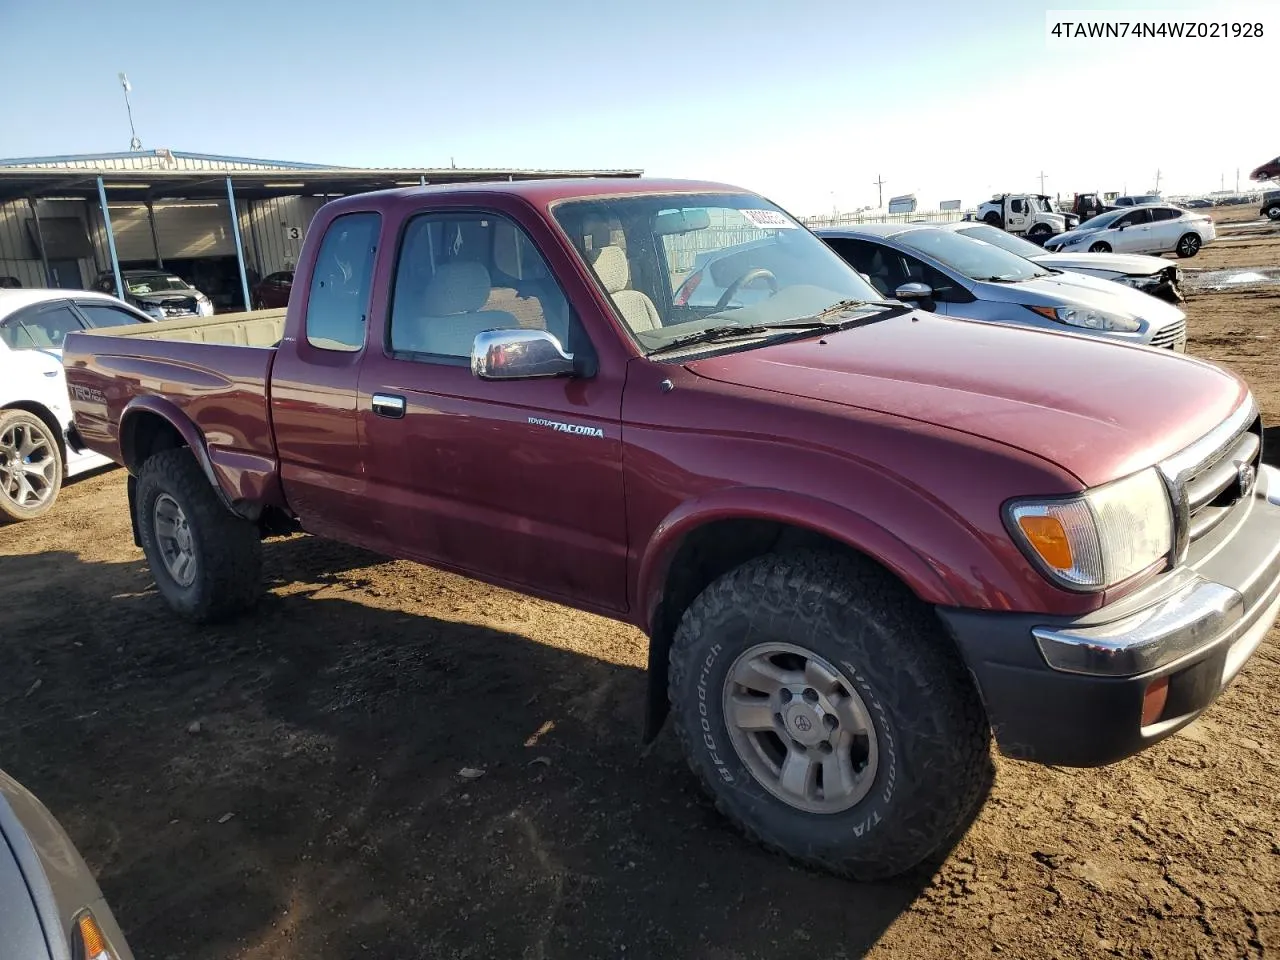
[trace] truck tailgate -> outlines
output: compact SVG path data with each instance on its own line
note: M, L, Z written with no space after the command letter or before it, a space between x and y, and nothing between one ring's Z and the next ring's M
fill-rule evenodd
M193 447L198 441L208 452L209 465L228 498L276 501L279 496L268 394L271 368L283 326L284 310L171 321L68 335L63 348L63 359L76 429L87 446L119 463L128 463L134 454L133 411L144 411L169 419ZM121 422L128 410L131 414L122 431Z

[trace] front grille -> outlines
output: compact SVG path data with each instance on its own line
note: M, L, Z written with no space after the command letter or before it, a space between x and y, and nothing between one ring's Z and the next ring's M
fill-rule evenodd
M1262 443L1262 426L1255 407L1251 401L1225 423L1200 441L1161 466L1173 490L1178 507L1179 539L1186 543L1194 542L1214 529L1236 505L1252 492L1260 462Z
M1151 346L1173 349L1185 344L1186 336L1186 320L1182 319L1161 329L1154 334L1151 342Z
M195 314L197 311L197 305L194 298L176 298L162 301L161 306L164 313L168 316L181 316Z

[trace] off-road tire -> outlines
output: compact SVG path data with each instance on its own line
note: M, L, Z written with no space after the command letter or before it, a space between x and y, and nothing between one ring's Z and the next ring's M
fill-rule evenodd
M976 688L937 620L903 586L872 563L819 550L766 555L743 564L709 585L684 614L671 647L669 690L676 730L690 765L719 810L752 840L813 867L855 880L877 880L904 873L956 841L978 809L991 783L990 730ZM870 791L850 809L830 814L808 813L777 798L755 779L729 739L722 698L729 668L743 651L771 640L802 645L850 676L865 704L879 740L879 761Z
M149 458L139 471L135 502L136 519L142 547L160 594L174 611L193 622L206 623L224 620L255 605L261 591L261 539L256 525L234 514L224 505L189 449L182 448L163 451ZM154 504L163 493L174 500L188 519L196 561L196 570L192 584L184 587L168 572L156 541Z
M12 428L23 425L40 434L46 443L55 461L55 476L51 485L52 493L45 502L29 507L23 507L0 492L0 524L31 520L46 515L55 505L65 478L65 459L56 433L41 417L22 409L0 410L0 438Z

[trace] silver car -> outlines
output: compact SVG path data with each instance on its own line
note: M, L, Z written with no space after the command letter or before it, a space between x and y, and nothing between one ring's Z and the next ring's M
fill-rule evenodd
M133 960L133 956L89 868L55 818L30 792L4 773L0 775L0 956L29 960Z
M932 225L898 224L867 224L850 227L824 228L813 231L873 284L881 295L914 302L923 309L955 317L1110 338L1120 341L1186 351L1186 316L1180 309L1149 295L1107 280L1051 270L999 247Z

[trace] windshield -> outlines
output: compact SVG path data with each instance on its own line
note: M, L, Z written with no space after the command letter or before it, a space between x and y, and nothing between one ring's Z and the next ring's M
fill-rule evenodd
M995 227L982 223L958 229L957 233L991 244L1023 258L1030 259L1044 254L1044 250L1035 244Z
M1077 229L1101 229L1106 227L1121 216L1128 211L1122 210L1103 213L1082 222Z
M1041 268L1025 258L1001 248L954 232L929 228L898 233L892 239L906 247L920 251L969 279L983 281L1016 282L1049 275L1050 271Z
M188 285L178 277L170 275L157 274L153 275L124 277L124 282L131 294L140 295L156 292L182 290L190 289Z
M555 219L612 300L619 316L646 353L661 350L678 338L725 325L757 327L811 317L847 300L878 301L881 296L833 251L791 217L758 196L747 194L713 194L705 195L658 195L566 201L553 208Z

